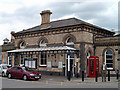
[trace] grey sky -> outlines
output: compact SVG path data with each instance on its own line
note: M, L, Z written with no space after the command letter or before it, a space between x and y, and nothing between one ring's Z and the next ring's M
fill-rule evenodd
M0 33L1 31L0 38L0 46L3 42L3 39L7 37L8 38L10 39L10 33L11 31L15 31L15 32L35 26L40 24L41 22L41 18L39 13L43 10L44 10L48 9L52 11L53 14L51 16L51 21L56 20L62 19L75 17L82 20L89 22L96 25L110 30L113 29L117 30L118 28L118 1L116 0L109 0L103 1L97 0L87 1L89 0L82 1L84 0L79 0L74 2L70 0L68 0L65 2L63 2L64 0L60 2L53 0L49 0L49 3L48 0L11 0L1 0L0 3L0 8L3 8L1 9L0 10Z

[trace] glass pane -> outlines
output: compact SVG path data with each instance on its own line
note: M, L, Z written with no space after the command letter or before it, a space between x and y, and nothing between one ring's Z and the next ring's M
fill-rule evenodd
M106 60L106 63L113 63L113 60Z
M106 54L112 54L112 51L111 50L107 50Z
M46 60L47 54L46 53L42 53L41 56L41 65L46 65L46 62L47 58Z
M106 55L106 58L112 58L112 55Z
M74 41L73 38L69 37L67 41L67 43L70 43Z
M114 66L111 64L106 64L108 68L112 68Z

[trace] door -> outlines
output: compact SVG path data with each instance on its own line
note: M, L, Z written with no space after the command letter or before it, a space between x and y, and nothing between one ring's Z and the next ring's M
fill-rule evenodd
M22 78L22 73L21 69L23 68L17 67L16 72L16 77L21 78Z
M12 77L16 77L16 73L17 67L13 67L13 69L12 67L10 72L12 75Z

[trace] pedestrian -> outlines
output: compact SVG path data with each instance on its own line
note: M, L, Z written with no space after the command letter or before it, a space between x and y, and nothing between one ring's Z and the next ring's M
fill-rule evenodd
M102 82L106 82L106 79L107 67L105 63L106 62L104 62L101 68L102 73L101 71L102 77Z

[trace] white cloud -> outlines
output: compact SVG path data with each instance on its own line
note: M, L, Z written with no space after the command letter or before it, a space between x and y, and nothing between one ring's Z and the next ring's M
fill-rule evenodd
M74 14L70 14L72 15L66 15L62 17L54 19L51 20L53 21L64 19L71 18L76 18L78 17Z
M10 39L10 32L13 31L17 32L34 26L40 24L41 20L39 15L40 11L47 9L50 9L53 13L52 17L52 21L57 20L69 18L75 17L86 21L90 23L96 24L105 27L110 27L108 28L114 27L116 30L117 21L116 23L117 17L117 4L118 0L1 0L0 3L0 32L2 32L0 35L0 45L3 44L3 39L7 37L8 38ZM106 18L108 20L105 20ZM105 21L103 22L104 19Z

